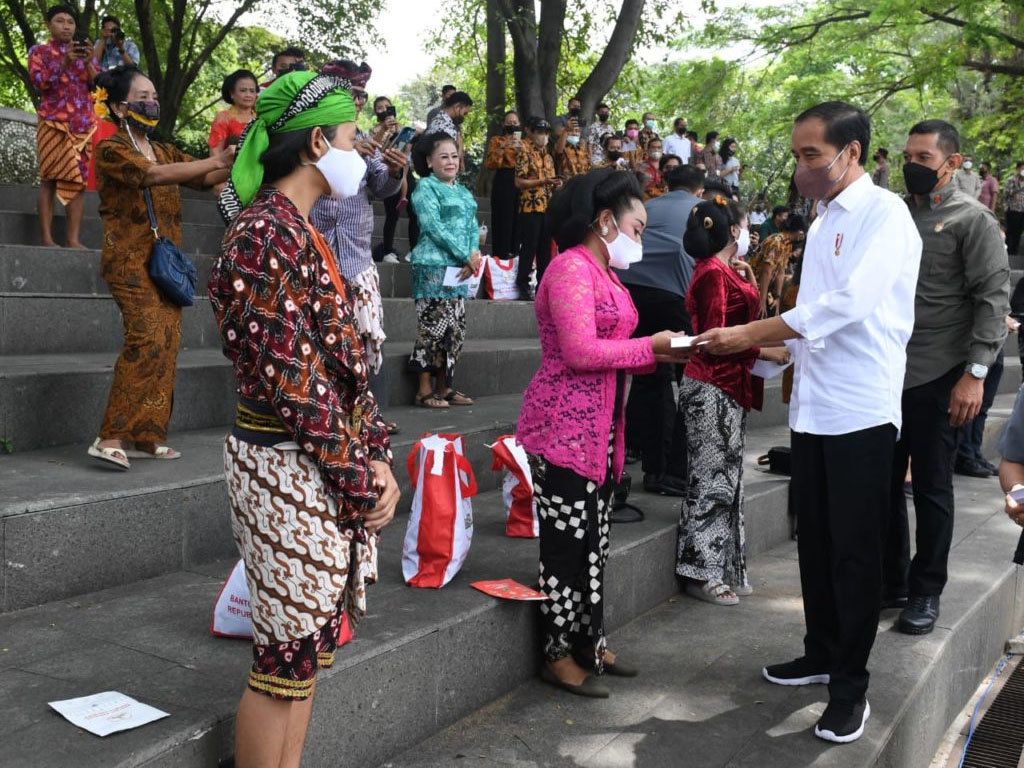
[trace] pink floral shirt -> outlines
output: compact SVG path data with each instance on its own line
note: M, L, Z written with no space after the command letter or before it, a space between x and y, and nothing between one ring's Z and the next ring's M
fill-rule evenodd
M72 133L83 134L90 131L96 120L93 110L93 100L90 90L91 79L88 72L86 60L74 60L66 65L64 59L67 46L53 39L46 43L33 46L27 54L31 81L41 96L36 115L41 119L68 123ZM95 59L91 59L93 66L99 69Z
M604 270L585 246L581 245L559 254L546 270L536 297L535 307L542 349L541 366L526 390L516 435L527 452L538 455L555 465L570 469L600 485L605 480L609 437L615 419L613 475L618 480L624 464L624 407L614 414L617 369L640 374L654 371L655 359L650 338L630 338L638 323L638 315L627 290L613 273Z

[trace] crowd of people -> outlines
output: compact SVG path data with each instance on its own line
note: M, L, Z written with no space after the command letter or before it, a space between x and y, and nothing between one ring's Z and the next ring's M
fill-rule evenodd
M554 120L507 111L485 151L492 184L493 255L518 260L519 297L535 300L542 364L524 394L516 435L530 458L539 525L543 679L573 695L608 697L601 673L631 678L639 671L608 649L603 617L613 491L632 457L641 462L645 490L681 499L675 572L685 593L717 606L732 606L754 591L745 552L743 460L747 414L764 403L764 377L786 366L782 390L791 426L791 504L796 516L806 634L802 656L763 668L764 679L780 685L829 684L829 702L814 731L833 743L859 739L869 714L867 665L882 609L900 608L897 629L912 636L931 632L939 618L954 521L953 470L988 478L996 471L980 453L984 414L995 396L1006 334L1013 329L1007 253L1017 254L1024 218L1024 162L1004 186L1005 236L995 215L1000 188L986 162L976 175L955 126L940 119L909 125L902 153L906 198L891 193L888 149L871 150L871 123L865 110L836 100L815 106L794 117L792 199L772 208L756 194L744 205L738 141L709 130L702 145L682 116L663 137L652 112L613 128L610 106L599 103L591 120L574 98ZM233 531L244 561L253 611L253 664L236 723L236 764L253 765L261 753L297 765L309 719L317 669L331 665L341 626L365 616L365 587L376 578L377 532L393 518L399 495L392 468L384 321L376 261L392 260L397 218L407 212L418 335L405 367L417 378L416 405L437 410L475 403L454 385L466 328L466 279L479 270L484 242L474 197L458 180L466 162L462 126L474 100L452 85L420 126L400 127L390 98L373 100L374 130L357 129L371 69L342 59L310 72L298 48L276 53L267 83L243 69L226 78L206 160L197 160L152 137L161 115L158 95L116 19L103 19L104 37L94 45L77 37L74 10L57 5L46 13L53 39L29 52L30 69L39 89L40 215L44 243L51 243L52 195L69 206L68 245L76 246L83 185L96 170L104 231L102 273L124 317L125 337L102 426L88 453L108 466L130 469L132 459L178 459L167 441L182 310L156 287L146 271L154 232L181 241L180 185L215 189L228 229L207 290L237 383L236 419L223 449ZM385 201L384 243L372 250L373 199ZM97 118L112 127L91 158ZM906 493L917 516L916 542L910 542ZM1024 476L1007 469L1002 484L1010 491ZM1024 522L1024 510L1007 498L1007 513Z

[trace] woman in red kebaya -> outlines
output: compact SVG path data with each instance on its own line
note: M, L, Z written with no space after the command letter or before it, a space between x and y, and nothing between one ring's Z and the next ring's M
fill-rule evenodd
M687 364L680 390L680 406L686 422L688 449L688 492L682 508L678 537L676 575L686 579L686 593L717 605L737 605L739 595L751 594L745 562L742 477L746 414L752 406L760 409L763 382L750 374L756 357L780 363L788 362L788 352L783 346L750 350L731 356L714 356L697 351ZM692 210L684 236L684 248L696 261L686 303L696 334L715 328L748 323L758 318L759 294L752 268L743 260L750 244L745 213L737 204L717 195L713 200L700 203Z

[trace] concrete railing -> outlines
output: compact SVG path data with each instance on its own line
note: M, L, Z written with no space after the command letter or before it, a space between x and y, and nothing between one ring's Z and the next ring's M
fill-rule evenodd
M35 134L36 115L20 110L0 106L0 183L34 184L38 182L38 169Z

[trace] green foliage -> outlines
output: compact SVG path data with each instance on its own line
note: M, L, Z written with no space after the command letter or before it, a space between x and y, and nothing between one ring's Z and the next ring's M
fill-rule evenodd
M12 454L14 451L13 442L13 438L4 437L0 437L0 451L6 454Z

